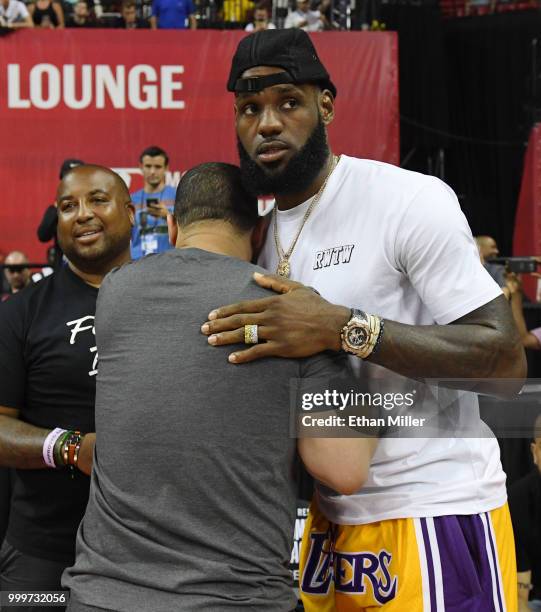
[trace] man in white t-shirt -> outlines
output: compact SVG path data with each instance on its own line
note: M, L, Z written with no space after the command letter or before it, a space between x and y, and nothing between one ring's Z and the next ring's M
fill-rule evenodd
M285 28L299 28L305 31L310 32L320 31L324 29L324 25L325 19L322 15L319 10L314 11L310 9L309 0L297 0L297 10L288 12L284 25Z
M5 27L14 29L19 28L33 27L33 21L24 3L19 0L0 0L0 27Z
M263 31L242 40L233 59L227 90L235 92L236 129L244 182L255 193L276 195L276 210L258 263L284 276L258 277L257 282L284 295L223 307L211 312L202 330L211 346L243 342L245 325L257 325L259 343L228 358L237 365L266 356L300 357L325 350L349 351L366 381L383 381L391 391L407 390L413 379L488 379L477 390L490 391L499 379L509 379L506 394L518 393L525 375L525 357L504 296L482 266L470 230L452 189L437 179L378 162L333 155L328 146L326 128L333 120L336 89L306 34L300 30ZM305 530L301 555L301 592L306 611L360 610L464 612L515 609L517 595L513 537L497 443L479 417L476 395L441 388L439 401L430 400L431 387L418 384L425 398L420 407L439 410L430 428L411 437L383 437L374 456L366 486L348 499L318 485ZM287 275L316 289L321 295L287 279Z

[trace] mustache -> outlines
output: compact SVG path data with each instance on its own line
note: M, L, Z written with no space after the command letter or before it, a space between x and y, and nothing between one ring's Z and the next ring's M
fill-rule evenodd
M267 151L274 148L286 149L290 148L289 144L282 140L274 138L268 138L263 141L256 149L256 156Z

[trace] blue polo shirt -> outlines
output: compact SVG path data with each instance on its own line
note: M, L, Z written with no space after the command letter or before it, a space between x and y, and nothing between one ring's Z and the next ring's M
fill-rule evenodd
M142 189L135 192L131 193L131 198L135 208L135 225L132 230L131 249L132 259L136 260L150 253L160 253L171 248L169 241L167 230L167 223L165 218L155 217L145 212L147 199L151 198L156 199L167 207L169 212L173 212L176 190L173 186L165 186L161 192L155 193L147 193Z
M158 28L165 29L186 29L187 20L188 16L195 13L195 8L192 0L153 0L152 5L152 14L157 20Z

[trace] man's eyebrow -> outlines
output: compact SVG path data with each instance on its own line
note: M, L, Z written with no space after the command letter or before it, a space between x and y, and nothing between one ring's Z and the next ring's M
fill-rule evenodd
M279 93L299 93L304 94L303 90L299 87L293 84L281 84L279 85L273 86L273 89Z
M104 195L109 197L109 193L107 191L100 189L94 189L87 194L88 196L99 195ZM57 201L60 202L73 199L75 197L71 194L66 194L58 199Z

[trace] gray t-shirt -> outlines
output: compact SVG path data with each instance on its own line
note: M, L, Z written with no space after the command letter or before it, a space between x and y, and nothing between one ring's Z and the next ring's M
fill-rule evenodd
M266 359L235 367L226 360L235 347L211 347L199 330L213 307L269 295L252 281L252 273L260 268L239 260L192 248L174 250L133 262L107 276L100 290L96 315L96 332L99 357L96 404L97 443L89 503L77 537L77 563L65 572L63 586L70 588L74 602L126 612L291 611L296 603L288 570L295 514L295 486L293 475L296 442L290 435L290 379L337 375L345 362L325 354L304 360ZM74 603L68 609L76 611L86 609Z

